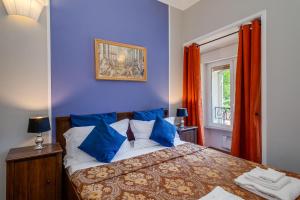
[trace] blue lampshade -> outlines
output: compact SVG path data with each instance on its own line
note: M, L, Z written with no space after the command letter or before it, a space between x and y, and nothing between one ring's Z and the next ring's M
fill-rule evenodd
M50 126L49 117L31 117L30 119L29 117L28 132L29 133L42 133L50 130Z
M179 108L178 107L176 116L179 117L187 117L188 115L187 109L185 108Z

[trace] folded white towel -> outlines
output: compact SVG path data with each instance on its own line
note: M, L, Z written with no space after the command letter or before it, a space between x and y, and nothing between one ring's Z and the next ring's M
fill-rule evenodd
M222 188L218 186L211 191L211 192L199 199L200 200L244 200L238 196L237 196L226 191Z
M279 190L274 190L267 188L247 179L245 174L244 174L235 179L235 183L242 187L243 188L258 195L270 200L276 199L285 200L295 200L300 194L300 180L296 178L290 177L289 176L290 182Z
M269 168L266 170L259 167L255 167L257 168L252 169L249 173L254 177L261 179L262 181L269 182L277 182L287 174L280 172L279 172L270 168Z
M246 173L245 174L245 178L246 178L250 181L251 181L260 185L273 190L279 190L283 187L289 183L290 183L290 178L286 176L285 176L281 178L276 182L272 182L266 181L263 179L258 178L255 176L251 176L253 175L249 172L248 172Z

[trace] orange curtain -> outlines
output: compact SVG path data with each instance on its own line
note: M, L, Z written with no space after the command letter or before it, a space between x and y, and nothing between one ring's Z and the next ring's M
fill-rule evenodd
M240 28L236 74L236 84L234 118L232 138L232 144L231 151L232 155L252 161L260 163L262 158L261 145L261 27L260 20L254 20L252 24L244 25Z
M199 145L204 145L204 138L203 115L202 107L201 84L201 80L200 57L200 49L195 43L190 46L184 48L184 53L183 76L183 107L187 108L188 114L186 121L186 125L191 126L197 126L198 128L197 140Z

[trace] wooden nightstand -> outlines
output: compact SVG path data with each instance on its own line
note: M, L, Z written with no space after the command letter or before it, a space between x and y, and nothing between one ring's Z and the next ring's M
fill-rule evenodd
M186 126L182 128L177 127L179 128L177 129L180 139L184 141L189 142L196 144L197 144L197 131L198 127L194 126Z
M58 144L45 144L43 150L34 150L34 146L18 148L11 149L8 154L6 159L7 165L7 187L6 200L59 200L61 197L61 185L62 163L62 147Z

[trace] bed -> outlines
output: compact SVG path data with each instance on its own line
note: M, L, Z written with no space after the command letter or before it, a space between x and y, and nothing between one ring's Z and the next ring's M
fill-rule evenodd
M150 151L137 156L121 160L104 165L75 170L71 173L66 169L63 170L63 187L62 191L63 199L74 200L101 199L137 199L142 200L146 199L161 200L166 199L179 200L183 199L190 200L198 199L208 193L217 186L220 186L226 190L245 199L262 199L262 198L239 187L233 181L236 177L253 168L261 165L234 157L212 149L189 143L181 143L171 148L162 148ZM62 146L65 151L66 142L62 134L70 128L70 117L58 117L56 120L56 139ZM132 113L117 113L118 120L127 118L132 119ZM290 176L300 178L299 175L292 173L286 173ZM164 116L168 115L167 109ZM130 132L128 138L131 139Z

